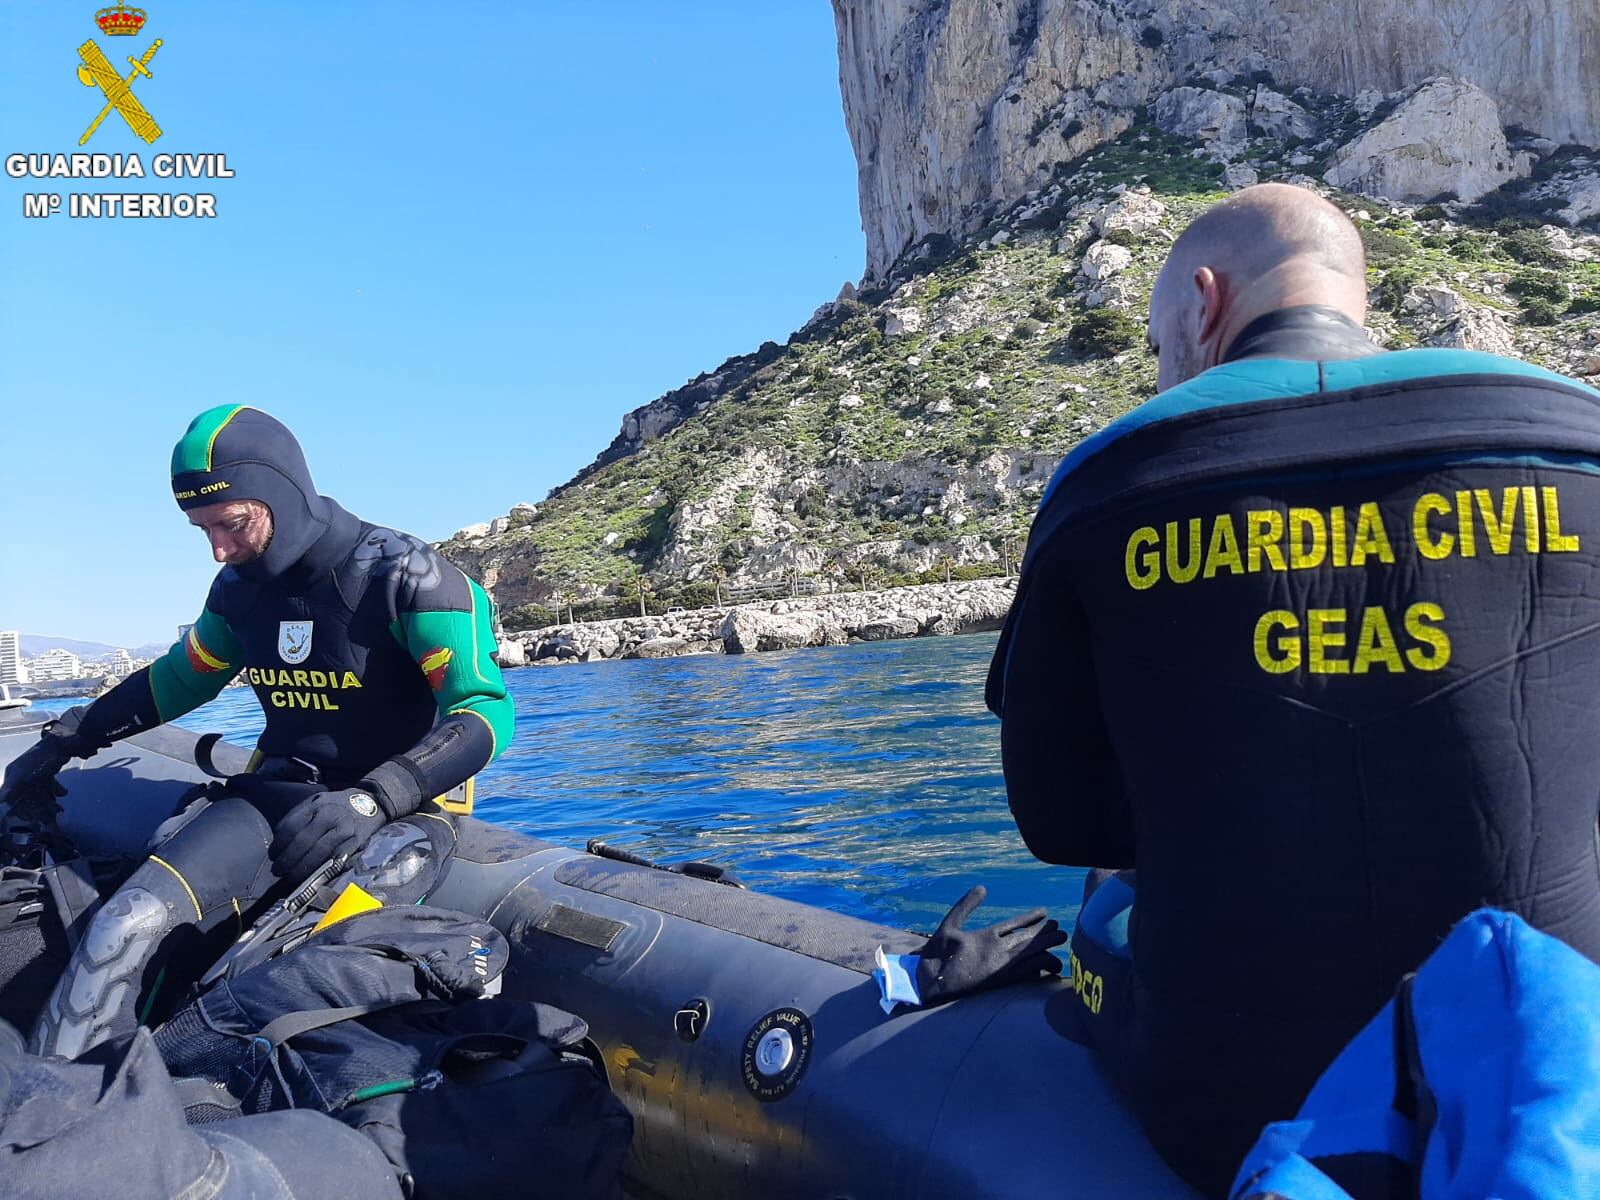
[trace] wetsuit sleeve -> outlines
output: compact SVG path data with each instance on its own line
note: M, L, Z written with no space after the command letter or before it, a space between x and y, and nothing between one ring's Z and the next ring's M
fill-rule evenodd
M148 668L150 689L161 722L170 721L214 699L243 667L243 650L224 619L208 604L188 633Z
M1133 865L1134 838L1130 812L1100 707L1086 619L1068 581L1046 562L1022 583L997 656L988 692L989 705L1001 718L1002 759L1009 805L1026 845L1037 858L1050 863L1120 868Z
M476 774L508 746L514 730L514 707L493 654L496 647L492 603L481 587L441 558L438 585L401 599L391 633L413 658L435 694L440 716L432 729L409 751L385 761L363 779L392 817L404 815Z
M80 726L80 734L98 749L120 739L171 721L213 699L242 668L243 652L223 618L212 608L210 600L190 632L150 666L135 672L89 707Z

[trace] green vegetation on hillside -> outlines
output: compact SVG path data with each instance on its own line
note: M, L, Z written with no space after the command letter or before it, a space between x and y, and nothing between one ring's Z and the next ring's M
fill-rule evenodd
M709 602L729 582L854 586L867 575L889 582L998 571L1002 556L1013 561L1045 483L1065 451L1153 393L1156 365L1144 346L1143 321L1149 290L1173 234L1221 196L1218 163L1191 156L1192 146L1138 123L1118 140L1062 167L1052 198L995 220L966 246L940 244L910 271L862 301L844 300L782 347L769 346L730 375L731 385L676 427L554 493L533 518L492 537L445 544L446 553L488 583L516 624L544 621L562 599L609 597L614 609L635 612L641 572L655 606ZM1423 344L1457 319L1437 291L1448 288L1463 306L1501 318L1529 358L1570 370L1572 346L1594 344L1600 298L1600 263L1576 261L1523 219L1506 220L1494 200L1475 206L1476 225L1438 203L1407 211L1357 196L1334 195L1355 217L1370 258L1373 333L1392 348ZM1163 207L1156 230L1110 229L1104 239L1132 254L1106 299L1079 275L1095 211L1135 186ZM1289 174L1252 152L1263 179Z

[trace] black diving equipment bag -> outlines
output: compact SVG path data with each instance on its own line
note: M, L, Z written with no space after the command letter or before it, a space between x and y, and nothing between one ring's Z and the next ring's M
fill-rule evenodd
M370 1137L388 1158L408 1195L473 1198L502 1193L514 1180L519 1191L585 1200L619 1196L619 1165L631 1139L632 1119L578 1049L588 1029L580 1019L543 1005L483 997L504 971L510 953L504 937L487 922L445 910L407 904L359 913L321 930L286 952L223 975L158 1031L155 1043L179 1084L190 1123L208 1123L250 1113L305 1108L326 1112Z

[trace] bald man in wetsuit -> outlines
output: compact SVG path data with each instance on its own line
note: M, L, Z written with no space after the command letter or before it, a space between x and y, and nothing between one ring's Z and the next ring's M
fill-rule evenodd
M1084 441L1062 463L1036 515L1015 601L991 664L986 701L1000 718L1008 803L1030 851L1049 863L1126 869L1088 896L1073 945L1079 1020L1165 1158L1203 1193L1225 1196L1233 1171L1265 1122L1292 1117L1313 1080L1460 918L1484 903L1507 909L1600 960L1600 393L1516 360L1450 348L1382 352L1363 332L1367 286L1360 237L1340 211L1307 190L1266 184L1244 190L1201 216L1176 242L1152 295L1148 337L1159 359L1159 395Z
M7 771L0 802L49 783L65 762L167 722L208 702L242 672L255 690L266 719L249 772L228 780L198 815L172 833L96 913L32 1033L30 1050L71 1058L144 1020L176 992L165 965L216 940L196 938L213 932L231 936L264 904L333 859L349 861L355 881L388 903L418 901L455 844L448 812L471 806L451 799L512 740L514 710L496 662L491 602L479 586L414 536L364 522L316 491L298 441L279 421L255 408L228 404L198 415L174 449L171 471L174 498L222 565L196 624L167 654L86 707L64 713Z

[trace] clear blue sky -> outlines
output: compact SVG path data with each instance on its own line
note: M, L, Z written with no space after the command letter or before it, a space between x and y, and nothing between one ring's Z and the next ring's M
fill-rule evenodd
M320 489L360 514L436 540L562 483L612 439L625 412L767 339L782 340L864 266L853 157L843 124L832 11L826 0L437 4L294 0L256 5L148 0L149 24L138 37L104 37L83 0L8 0L0 9L0 154L72 152L103 99L76 79L77 46L92 36L121 71L158 36L164 44L133 89L165 133L148 147L113 113L83 150L154 155L225 151L233 180L0 180L0 628L130 645L166 639L198 611L215 566L172 502L166 476L171 446L195 412L222 402L258 404L299 433ZM25 192L212 191L216 220L24 219Z

